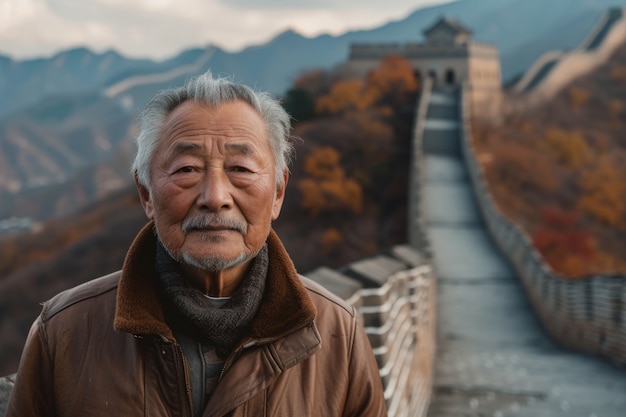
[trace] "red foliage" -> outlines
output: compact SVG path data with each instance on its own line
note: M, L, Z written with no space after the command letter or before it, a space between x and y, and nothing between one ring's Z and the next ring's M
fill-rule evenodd
M535 231L532 236L534 245L544 258L557 273L572 277L577 277L590 273L588 262L595 260L598 254L595 240L589 232L581 229L579 225L578 214L574 212L568 212L556 207L545 207L541 211L542 226Z
M575 212L567 212L557 207L543 207L540 211L541 218L544 224L545 224L552 229L561 230L575 229L579 223L578 214Z

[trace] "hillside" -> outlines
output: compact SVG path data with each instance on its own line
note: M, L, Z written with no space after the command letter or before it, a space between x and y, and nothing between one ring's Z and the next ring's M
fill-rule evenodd
M473 137L490 186L498 205L505 215L524 229L547 261L557 272L569 277L576 278L592 274L622 274L626 272L626 145L626 45L625 43L614 54L608 63L589 75L577 80L551 101L529 113L513 115L498 126L481 126L475 120Z
M119 165L128 166L127 162L133 153L134 116L112 101L90 96L64 102L42 103L28 111L32 118L25 115L7 120L0 125L0 220L11 216L30 217L40 220L69 213L109 191L119 188L122 183L128 183L128 168L119 169ZM82 184L76 189L76 183Z

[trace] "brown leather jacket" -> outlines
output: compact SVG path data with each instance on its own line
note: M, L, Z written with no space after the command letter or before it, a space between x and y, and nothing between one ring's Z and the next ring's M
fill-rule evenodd
M164 319L154 283L155 239L150 224L138 235L130 249L122 270L61 293L45 303L29 334L5 417L52 416L66 417L113 416L192 416L192 398L186 361L181 348ZM379 372L367 338L352 307L308 279L298 276L291 261L277 236L272 232L268 239L270 263L264 298L249 336L228 359L216 390L210 398L203 416L386 416L386 409Z

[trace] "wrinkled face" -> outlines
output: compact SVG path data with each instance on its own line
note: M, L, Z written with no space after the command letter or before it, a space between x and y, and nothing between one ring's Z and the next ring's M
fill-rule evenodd
M174 259L197 268L210 271L219 271L239 264L256 255L268 236L272 221L278 217L282 204L285 186L276 186L274 160L268 139L264 122L257 112L245 102L235 101L217 108L194 102L184 102L167 116L151 165L151 193L140 186L140 194L147 216L154 220L159 237ZM286 185L287 175L285 171L284 176Z

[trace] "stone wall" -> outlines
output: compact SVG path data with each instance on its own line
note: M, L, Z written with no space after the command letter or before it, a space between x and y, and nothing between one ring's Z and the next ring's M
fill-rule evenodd
M395 246L389 254L382 254L355 262L340 270L334 270L322 267L310 272L307 276L327 287L356 307L361 315L379 367L390 417L408 415L419 417L425 416L429 406L432 388L432 373L435 348L435 285L430 264L410 245Z
M577 350L605 357L618 363L626 364L626 276L593 276L578 280L567 279L556 274L542 259L533 246L530 238L524 231L504 217L498 209L485 182L481 167L476 159L470 135L467 92L464 90L463 111L464 125L463 129L462 148L477 200L489 230L496 243L514 267L523 284L532 306L543 325L551 336L563 345Z
M543 103L552 98L575 79L589 73L605 63L616 49L626 41L626 9L615 8L605 13L592 31L579 47L570 52L554 51L548 52L538 59L535 63L514 86L510 95L507 99L505 112L513 113L527 110Z

